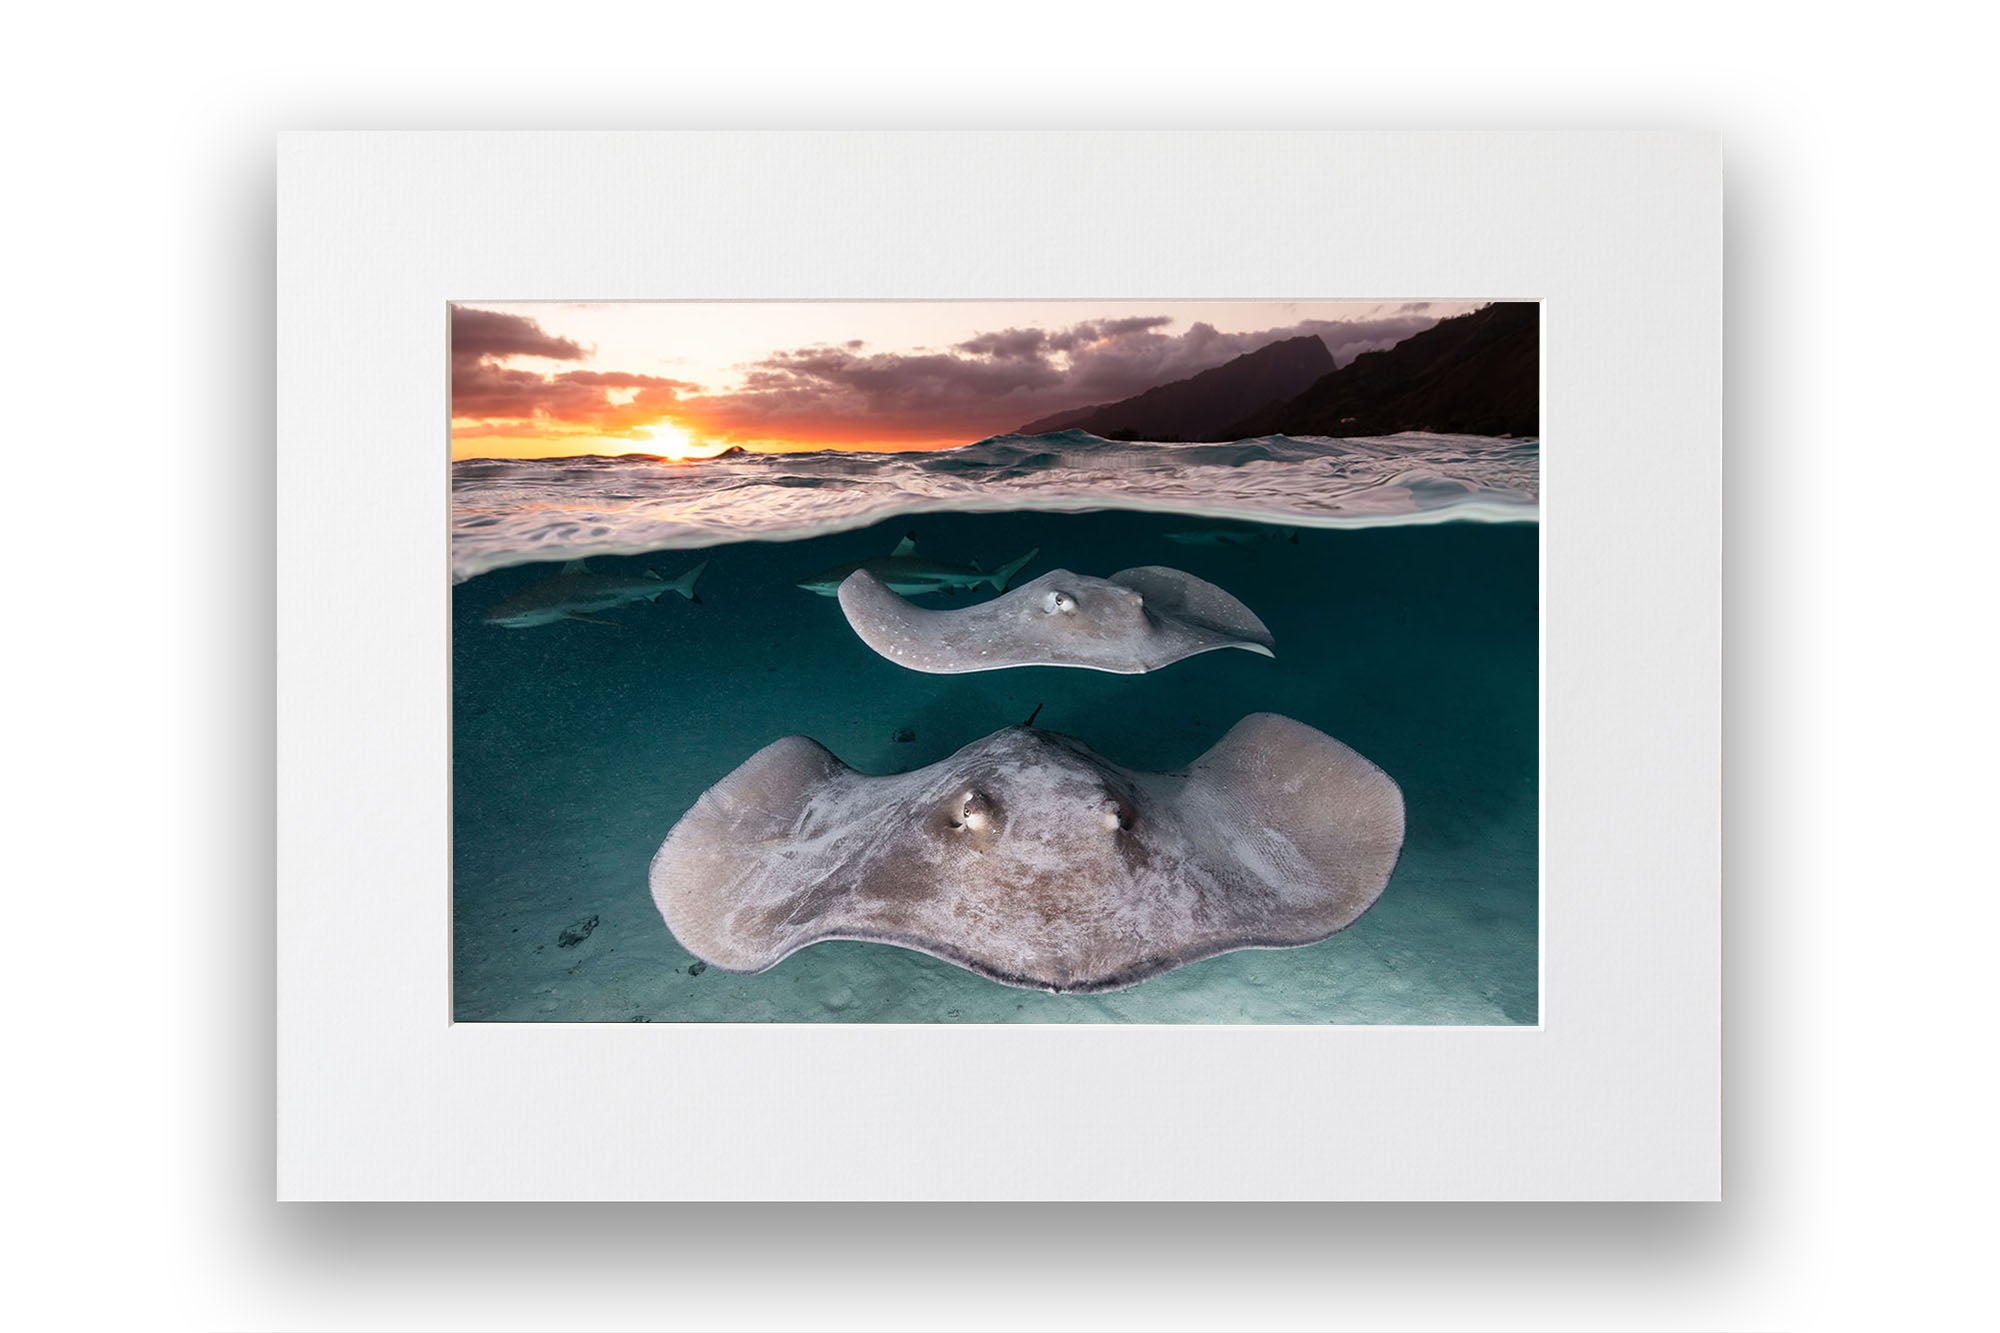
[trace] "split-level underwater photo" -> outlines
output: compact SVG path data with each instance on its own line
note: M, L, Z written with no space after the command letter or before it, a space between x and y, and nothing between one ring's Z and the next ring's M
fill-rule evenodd
M465 302L450 306L454 1017L459 1021L1535 1025L1539 1020L1539 308L1529 301Z

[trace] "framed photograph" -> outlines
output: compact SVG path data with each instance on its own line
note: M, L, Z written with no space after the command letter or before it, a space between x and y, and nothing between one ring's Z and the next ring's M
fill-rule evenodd
M280 1196L302 1199L1705 1199L1719 1193L1718 696L1720 169L1713 136L1666 134L444 134L291 135L280 151Z

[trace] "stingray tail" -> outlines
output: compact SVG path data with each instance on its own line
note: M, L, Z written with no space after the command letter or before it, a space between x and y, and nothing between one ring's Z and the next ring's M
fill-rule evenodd
M999 569L987 577L997 591L1004 592L1016 573L1038 555L1040 548L1034 548L1021 557Z
M708 562L705 560L672 580L663 580L665 587L662 591L671 590L697 604L702 601L694 589L697 580L705 569Z

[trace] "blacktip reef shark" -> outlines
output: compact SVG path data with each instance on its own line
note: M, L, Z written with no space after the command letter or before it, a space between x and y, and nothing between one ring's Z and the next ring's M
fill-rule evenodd
M1245 547L1264 542L1287 541L1296 545L1299 540L1297 528L1262 524L1232 523L1210 523L1165 533L1166 539L1184 545L1199 545Z
M1003 593L1011 579L1040 552L1038 547L994 571L984 571L976 564L958 565L927 559L917 554L915 539L906 535L889 556L830 569L801 582L796 586L822 596L834 597L843 581L860 569L871 573L892 591L907 596L956 592L986 584Z
M694 585L706 566L705 560L670 581L651 569L638 576L591 573L583 559L567 562L558 575L527 585L492 608L485 617L486 624L513 629L529 628L570 620L616 627L617 622L595 618L587 613L608 611L640 601L653 602L670 590L699 605Z

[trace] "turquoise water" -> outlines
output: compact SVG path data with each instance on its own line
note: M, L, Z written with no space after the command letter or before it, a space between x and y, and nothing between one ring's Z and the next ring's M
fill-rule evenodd
M617 626L568 622L516 631L483 624L487 609L557 567L521 564L480 574L454 587L454 1012L459 1021L846 1022L1109 1022L1531 1024L1538 1020L1538 527L1532 522L1450 522L1355 529L1268 529L1246 545L1188 545L1168 538L1195 525L1185 516L1133 512L1057 513L925 513L795 542L745 542L590 561L594 572L675 575L706 558L698 606L674 596L599 615ZM1408 831L1403 856L1382 898L1350 928L1315 946L1224 954L1108 995L1053 996L1001 985L922 954L883 945L836 941L808 947L757 976L701 967L668 932L650 898L646 867L667 832L707 787L779 736L806 734L864 773L907 772L1030 715L1039 727L1077 737L1115 764L1151 771L1184 767L1248 712L1282 712L1344 741L1381 766L1404 790ZM1276 658L1222 650L1137 677L1047 667L942 677L903 670L866 649L832 600L793 586L820 570L885 554L907 533L933 558L998 566L1038 547L1020 581L1058 567L1101 576L1139 564L1168 564L1217 583L1251 607L1276 636ZM992 595L984 591L923 602L945 608Z

